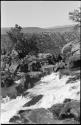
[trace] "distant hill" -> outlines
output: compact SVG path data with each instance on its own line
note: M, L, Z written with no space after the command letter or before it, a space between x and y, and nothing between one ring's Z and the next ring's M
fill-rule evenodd
M47 28L33 27L23 27L23 32L27 38L27 39L31 38L32 34L31 36L32 33L37 33L36 35L37 43L38 41L37 45L41 53L42 52L55 53L59 53L59 49L60 51L62 47L67 43L65 39L66 39L67 35L71 36L70 37L70 38L72 37L71 32L72 31L74 26L72 25L68 26L64 26L54 27ZM11 29L9 28L2 28L1 31L1 48L4 52L4 48L6 50L12 49L14 47L14 43L10 40L7 34L7 32ZM64 32L69 32L69 34L67 33ZM42 34L40 33L45 32ZM66 35L64 35L65 33Z
M73 29L73 25L68 25L66 26L62 26L50 28L46 28L34 27L24 27L23 30L24 33L34 33L47 32L63 32L61 33L71 31ZM6 35L6 33L11 29L9 28L1 28L1 35Z

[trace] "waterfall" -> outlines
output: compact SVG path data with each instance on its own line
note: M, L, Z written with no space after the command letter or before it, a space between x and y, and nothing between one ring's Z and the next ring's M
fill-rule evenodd
M11 118L18 113L18 111L22 110L33 109L39 108L43 108L47 109L51 107L52 105L60 103L63 103L66 98L68 98L76 100L80 100L80 80L79 79L74 82L67 83L67 80L68 82L69 78L72 78L72 76L68 76L64 75L60 80L59 77L59 72L55 73L53 73L49 75L42 77L40 81L39 81L37 85L32 88L27 90L25 93L25 96L19 96L15 99L9 100L8 98L8 101L4 102L1 103L1 117L0 115L1 119L1 124L5 123L9 123L10 118ZM26 104L31 101L32 103L33 98L37 97L37 96L41 95L42 95L42 98L34 104L32 104L28 106L23 106ZM26 93L27 93L29 94L26 95ZM77 94L78 92L79 94Z

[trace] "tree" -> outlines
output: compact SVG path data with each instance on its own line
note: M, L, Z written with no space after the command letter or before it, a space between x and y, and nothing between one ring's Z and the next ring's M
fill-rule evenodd
M13 43L17 43L18 40L22 39L23 35L22 31L21 33L22 28L23 27L19 26L16 24L14 28L10 28L12 29L8 32L7 33L9 37L12 41Z
M72 12L69 12L69 18L73 21L79 24L77 25L80 26L81 26L81 7L78 8L80 9L76 9Z
M15 49L18 53L20 57L21 58L25 57L27 55L31 52L33 52L37 53L38 51L38 49L36 45L36 35L33 34L30 38L25 37L25 35L22 31L22 27L17 25L17 23L14 28L11 28L11 29L8 33L9 38L12 40L15 45L14 47Z
M38 48L37 44L39 40L38 39L37 34L33 34L29 40L29 44L30 52L31 54L35 54L35 55L39 52L39 48Z

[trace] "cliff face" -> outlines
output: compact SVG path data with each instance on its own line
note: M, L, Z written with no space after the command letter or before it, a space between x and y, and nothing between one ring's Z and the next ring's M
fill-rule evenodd
M77 40L73 41L72 41L66 44L62 49L62 54L65 54L66 56L66 62L67 62L69 67L80 67L80 41L75 41Z

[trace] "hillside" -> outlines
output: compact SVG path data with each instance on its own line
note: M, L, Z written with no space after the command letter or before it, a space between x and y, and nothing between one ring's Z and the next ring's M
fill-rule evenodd
M72 25L68 25L66 26L60 26L51 28L47 28L33 27L24 27L23 29L23 33L34 33L47 32L65 32L70 31L74 28L73 27ZM9 28L1 28L1 35L5 35L6 33L7 32L11 29Z
M76 36L73 32L72 34L73 30L73 26L71 25L69 26L68 24L67 26L53 27L47 28L47 29L36 27L25 27L22 29L24 34L26 35L24 36L28 39L30 39L33 34L34 33L35 33L34 35L36 39L37 43L37 48L38 46L40 53L42 49L42 52L52 53L56 53L56 51L58 51L57 53L61 52L59 50L67 43L66 39L67 37L72 40L74 39L72 37ZM12 42L9 38L7 34L7 32L11 29L9 28L2 28L1 31L1 47L4 52L4 49L7 50L10 48L12 49L13 45L14 47L14 43L12 43ZM60 44L60 48L59 46Z
M28 32L27 31L25 27L23 31L24 32L27 38L26 42L30 42L37 41L37 47L40 51L39 52L44 53L44 58L40 53L38 56L32 55L26 55L26 57L20 59L17 55L16 56L13 50L12 53L4 54L1 57L1 74L1 96L1 118L0 122L3 124L4 123L8 124L12 123L17 124L15 123L26 124L59 124L79 124L80 122L80 69L80 59L72 60L73 62L67 64L63 63L59 56L57 56L56 55L59 54L63 46L65 45L64 50L63 48L63 53L68 52L73 53L73 57L71 56L69 57L73 58L77 57L78 53L76 52L80 53L80 49L78 37L79 35L73 33L71 29L69 31L71 32L64 31L69 28L62 29L62 27L55 31L61 32L59 33L54 33L54 28L51 28L43 30L43 31L47 30L47 32L46 33L42 33L41 34L42 30L41 28L35 28L33 31L31 27L27 30L30 31ZM1 46L9 51L9 47L11 49L14 45L14 43L9 40L7 34L2 34L1 41L2 42ZM55 55L50 55L50 58L45 59L45 54L44 52L52 53L52 50ZM69 44L66 45L67 41L69 42L72 41L73 39L73 42L71 42L72 46L71 51L67 50ZM29 32L31 31L36 33L32 36ZM48 33L49 29L52 32ZM37 30L40 32L36 32ZM27 47L26 45L26 49L27 51ZM65 94L64 90L66 90ZM68 65L71 64L71 66ZM31 50L32 51L33 47Z

